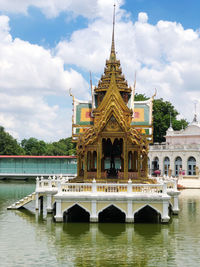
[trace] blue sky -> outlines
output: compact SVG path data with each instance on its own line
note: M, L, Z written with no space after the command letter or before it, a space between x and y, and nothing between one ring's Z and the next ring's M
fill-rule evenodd
M0 0L0 124L19 140L32 136L49 141L57 140L71 135L71 120L72 110L71 99L68 95L68 89L72 88L74 95L79 99L89 99L89 71L93 72L93 83L97 84L104 67L105 61L109 54L112 26L113 0L57 0ZM196 0L161 0L116 0L116 49L125 75L129 84L133 83L134 72L137 71L137 84L136 91L151 96L156 86L158 92L158 96L170 101L174 104L181 116L191 122L193 115L193 102L200 99L200 48L200 38L199 34L200 22L200 2Z
M73 19L67 17L71 17L70 12L62 12L56 17L48 18L42 13L41 9L32 6L28 8L28 14L19 14L7 13L10 18L11 33L14 38L17 37L32 43L36 43L48 47L54 47L62 38L70 38L71 35L75 30L86 27L89 19L82 16L79 16ZM200 7L200 2L197 0L190 0L192 1L184 0L138 0L134 1L130 0L126 0L122 7L125 10L130 13L132 20L137 20L138 12L145 12L148 14L150 24L156 24L160 20L176 21L182 24L184 28L191 28L195 30L200 29L200 21L199 17ZM3 14L6 12L0 12Z

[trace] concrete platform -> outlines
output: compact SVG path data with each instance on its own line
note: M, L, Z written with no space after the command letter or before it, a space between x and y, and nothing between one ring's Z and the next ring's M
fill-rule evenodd
M189 189L200 189L200 179L195 179L197 178L193 179L188 179L182 178L184 179L179 179L178 182L178 188L179 186L179 185L184 188Z

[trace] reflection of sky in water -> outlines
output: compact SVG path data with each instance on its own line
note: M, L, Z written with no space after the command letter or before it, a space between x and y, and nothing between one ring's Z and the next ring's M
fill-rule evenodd
M93 266L174 266L200 266L199 254L200 250L199 242L200 238L200 190L188 190L182 191L180 199L180 205L181 211L179 216L174 216L172 222L166 225L156 224L108 224L104 223L100 224L96 223L92 224L84 223L70 223L66 224L54 222L51 215L41 214L38 211L35 215L29 211L7 211L6 207L22 197L30 193L34 190L34 185L27 183L26 184L18 183L13 184L11 183L0 183L0 243L1 265L6 266Z

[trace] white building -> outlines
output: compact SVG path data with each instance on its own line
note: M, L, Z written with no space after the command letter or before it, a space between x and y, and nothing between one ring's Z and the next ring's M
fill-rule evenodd
M200 158L200 124L197 120L196 113L194 118L187 128L179 131L174 131L171 125L169 129L168 129L165 137L167 142L159 144L155 143L154 145L150 146L149 153L149 172L152 174L155 170L159 170L161 175L168 175L177 176L182 175L186 178L188 176L192 178L192 176L199 176Z

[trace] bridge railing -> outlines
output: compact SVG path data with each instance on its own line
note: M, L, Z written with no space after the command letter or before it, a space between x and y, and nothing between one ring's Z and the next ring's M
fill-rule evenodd
M133 184L131 180L126 183L119 184L119 183L114 184L114 183L109 184L107 183L96 183L95 178L92 183L68 183L68 177L49 177L47 180L42 177L36 179L36 191L44 190L43 191L47 190L58 191L58 193L77 192L103 193L158 193L167 193L168 190L177 190L177 185L175 179L161 182L157 184Z
M54 189L59 187L59 184L62 182L68 182L68 180L72 177L66 177L61 175L59 176L52 176L54 177L49 176L48 178L44 178L42 175L39 179L39 177L36 178L36 192L37 190L38 189L45 189L45 188L47 189L54 188Z
M101 193L167 193L167 185L166 183L160 184L132 184L131 180L130 179L128 183L121 184L117 184L97 183L94 179L92 183L61 183L59 186L58 192L80 192Z

